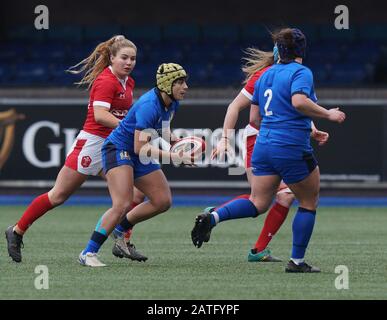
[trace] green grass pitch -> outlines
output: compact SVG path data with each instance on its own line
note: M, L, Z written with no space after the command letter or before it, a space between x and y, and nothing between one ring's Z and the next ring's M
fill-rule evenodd
M223 222L213 230L211 240L198 249L193 246L190 237L194 219L200 208L190 207L177 207L155 218L136 226L132 240L149 259L145 264L116 258L111 254L112 242L109 238L100 252L101 259L108 267L94 269L80 266L77 261L78 255L87 242L97 221L105 207L63 207L55 209L33 225L24 238L23 262L19 264L13 263L7 253L4 231L8 225L15 222L25 207L2 206L0 224L1 233L0 250L0 299L171 299L175 300L190 299L387 299L387 278L386 249L387 213L385 208L319 208L314 232L307 253L306 260L322 269L322 274L286 274L284 270L291 248L291 223L295 209L291 210L287 220L270 245L273 254L284 259L283 263L247 263L247 252L255 242L263 223L263 217ZM35 267L39 265L47 265L49 274L49 289L36 289L34 285L36 277ZM340 290L335 287L336 272L335 267L339 265L346 265L349 271L349 288Z

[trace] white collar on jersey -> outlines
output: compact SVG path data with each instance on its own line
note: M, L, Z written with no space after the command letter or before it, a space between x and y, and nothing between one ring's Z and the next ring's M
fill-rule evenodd
M113 75L116 76L117 79L123 87L124 89L125 91L126 89L126 83L128 79L128 75L124 80L122 80L119 78L113 73L112 66L109 66L109 68Z

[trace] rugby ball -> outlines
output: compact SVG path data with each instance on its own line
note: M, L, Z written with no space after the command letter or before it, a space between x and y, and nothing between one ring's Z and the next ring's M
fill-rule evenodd
M183 150L183 153L189 153L193 157L197 156L201 154L205 151L206 147L206 145L205 141L201 138L194 136L188 136L183 138L176 141L171 147L170 151L174 153L182 152L180 151Z

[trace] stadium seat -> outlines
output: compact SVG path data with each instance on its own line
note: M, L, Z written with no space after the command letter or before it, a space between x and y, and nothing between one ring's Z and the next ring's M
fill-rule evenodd
M215 87L236 87L241 86L241 82L243 81L244 77L242 72L240 66L233 64L216 64L211 67L209 71L209 80L208 84Z
M11 78L12 80L13 72L13 68L6 64L0 64L0 84L4 85L8 85L8 81L9 82Z
M122 29L122 34L127 38L133 41L139 47L144 44L149 44L160 43L162 38L161 27L158 25L151 25L134 25L124 26Z
M252 42L254 46L259 46L259 44L266 42L272 42L270 35L267 28L263 25L251 24L247 24L242 26L241 27L241 40L249 43L249 47L251 45L250 42Z
M14 79L13 84L16 84L24 86L36 86L47 85L49 82L49 67L47 63L41 62L43 63L27 63L21 64L16 66L15 71L16 78Z
M109 25L101 26L103 25L99 25L97 26L85 26L84 29L84 39L87 40L96 40L99 42L105 41L109 39L113 36L122 34L122 30L120 26L118 25Z
M81 42L83 38L83 31L81 26L71 25L67 25L69 26L55 26L51 28L47 31L47 39L51 41L54 41L59 42L59 41L68 43Z
M25 52L26 54L26 49L27 45L23 42L18 41L16 42L4 44L0 44L0 61L3 62L7 62L11 63L16 61L15 60L22 62L22 61L27 58Z
M340 60L342 56L342 54L337 45L329 42L325 42L327 43L321 43L321 45L319 46L315 46L308 48L307 47L305 61L306 62L313 64L321 63L325 63L329 62L334 63Z
M209 85L210 79L210 72L209 67L207 63L198 63L194 64L189 64L185 65L185 68L189 76L188 81L188 86L191 87L201 87Z
M312 70L313 74L314 81L317 86L321 85L325 85L328 84L329 78L329 68L328 68L323 64L314 64L310 65L306 64L306 66L310 68Z
M190 69L190 85L210 87L231 86L239 86L243 76L240 70L245 54L243 50L249 47L254 47L270 52L273 45L267 27L262 24L227 25L217 24L200 26L196 24L184 23L169 25L132 25L122 26L116 25L83 27L79 25L67 26L58 26L53 29L38 31L31 26L18 26L6 31L7 42L0 44L0 53L2 85L72 85L73 78L59 70L66 69L87 57L99 42L106 40L115 34L123 34L137 45L138 49L137 65L133 73L138 86L154 86L154 74L158 65L163 62L173 61L181 64ZM306 24L297 26L307 35L309 45L304 63L312 66L317 85L329 86L336 85L366 85L372 80L382 55L382 50L387 44L387 25L379 24L362 26L348 30L336 30L333 25L315 25Z
M69 65L73 65L79 62L85 58L90 55L95 47L95 43L83 43L82 45L73 47L70 47L67 56L67 61Z
M185 54L182 46L172 42L163 42L157 46L157 48L148 47L144 53L146 57L146 61L156 64L160 64L163 62L172 62L172 61L177 63L182 64L184 59ZM141 51L141 48L138 49Z
M8 39L17 40L30 43L31 42L41 42L46 39L47 34L48 30L43 29L41 30L37 30L34 26L34 24L30 23L32 24L25 25L15 26L6 30L6 35Z
M238 26L234 25L204 25L206 26L202 26L202 29L203 41L207 43L215 42L228 43L233 43L238 41L239 39L239 30Z
M191 62L195 63L204 62L210 62L217 58L221 60L223 57L224 53L219 46L219 44L213 43L203 43L205 44L195 45L191 46L191 47L187 53L187 59Z
M362 43L357 43L347 47L347 48L346 52L344 54L346 61L353 63L375 63L377 59L380 54L380 48L377 46L373 46L372 44Z
M76 75L66 72L69 66L68 66L64 64L53 64L49 66L50 83L51 85L60 86L75 86L74 83L80 81L82 77L82 75Z
M366 70L364 65L355 64L337 64L332 67L330 81L331 84L340 85L354 85L361 84L363 80L365 80L367 76Z
M320 27L320 36L321 40L325 41L344 40L347 42L356 40L357 35L357 31L356 27L352 26L348 29L339 29L339 30L335 28L334 24L330 24L332 25L324 25Z
M171 24L173 25L168 25L163 28L163 39L167 42L176 42L174 41L183 42L188 41L192 43L198 42L200 38L200 29L199 25L195 24Z
M149 63L138 66L133 70L131 77L132 76L135 81L136 85L136 87L150 88L155 86L156 82L156 70L157 72L158 63Z
M297 27L298 28L303 32L307 39L308 43L312 44L317 42L320 41L320 29L318 25L306 24L298 24Z
M45 44L30 46L29 51L29 55L31 59L31 62L42 62L47 61L45 62L63 63L67 58L67 46L63 44L51 44L47 43Z
M387 44L387 25L379 24L375 24L371 25L366 25L359 27L359 38L362 40L372 40L381 42Z

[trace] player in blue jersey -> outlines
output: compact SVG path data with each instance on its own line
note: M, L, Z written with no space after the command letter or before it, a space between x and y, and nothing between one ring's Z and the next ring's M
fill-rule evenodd
M252 168L253 176L251 182L252 192L249 199L238 199L227 204L215 213L203 213L197 217L191 234L194 245L199 246L208 239L212 228L221 221L249 217L255 217L266 212L276 192L282 178L295 195L299 202L299 207L293 221L293 244L291 258L285 270L287 272L321 272L318 268L308 265L304 260L305 252L312 234L318 201L320 177L319 170L310 142L310 136L312 123L311 118L321 118L340 123L345 120L345 114L336 107L328 110L318 105L314 89L312 71L302 64L306 48L306 39L303 33L298 29L285 28L274 34L273 39L278 48L280 61L265 72L256 83L252 103L259 108L260 124L260 133L257 139L252 158ZM224 123L233 123L239 115L232 113L225 115L230 119ZM224 132L231 128L224 127Z
M98 260L97 252L115 227L114 236L116 240L116 246L124 257L131 257L124 239L124 234L136 224L168 210L171 205L171 190L157 160L161 158L176 161L191 162L191 158L185 155L164 151L153 146L149 142L160 135L164 130L166 135L170 137L170 122L179 106L179 100L183 99L188 88L186 81L187 75L185 71L180 65L172 63L164 63L159 66L156 76L157 86L141 96L118 126L106 139L102 148L103 167L112 201L112 206L99 220L89 242L79 257L80 264L92 267L106 266ZM148 201L141 203L130 211L134 185L147 196Z

